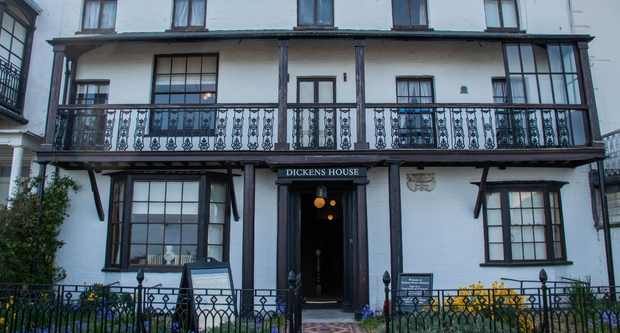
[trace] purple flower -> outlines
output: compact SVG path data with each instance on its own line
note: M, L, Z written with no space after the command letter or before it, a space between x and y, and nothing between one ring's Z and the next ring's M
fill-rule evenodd
M619 321L618 314L609 310L602 312L601 317L602 315L602 321L607 324L611 325L613 327L618 327Z

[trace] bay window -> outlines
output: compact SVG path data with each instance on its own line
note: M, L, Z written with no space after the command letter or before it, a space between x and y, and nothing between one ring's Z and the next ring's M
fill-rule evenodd
M136 267L159 268L172 268L210 258L227 262L228 256L227 240L228 236L228 186L224 177L219 175L172 175L166 176L130 175L128 176L115 176L112 181L110 215L108 229L108 248L106 261L108 268L127 268Z

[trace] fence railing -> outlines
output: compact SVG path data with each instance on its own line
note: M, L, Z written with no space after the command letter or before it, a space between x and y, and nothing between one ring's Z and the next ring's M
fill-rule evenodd
M580 146L589 144L589 138L587 122L587 108L570 106L526 105L467 104L367 104L367 123L372 125L367 131L371 149L411 149L484 150L520 148L551 148Z
M547 283L547 275L542 270L539 286L528 288L512 288L502 285L496 285L491 288L473 285L463 289L445 290L406 291L391 288L391 279L388 272L384 273L385 295L385 304L383 313L387 332L406 332L410 333L425 332L480 332L497 333L512 332L525 333L544 332L569 333L620 332L620 305L616 302L615 289L607 287L593 287L587 284L575 283L554 284L551 288Z
M274 149L278 129L277 104L217 104L213 105L121 105L60 106L57 113L55 144L56 150L93 151L269 151ZM587 108L577 106L469 104L367 104L365 124L370 149L377 150L437 149L442 150L475 150L557 148L573 147L589 145ZM288 104L286 136L292 150L352 150L357 136L357 110L355 104Z
M92 286L65 285L47 286L0 286L0 333L14 332L51 333L57 332L146 333L172 333L205 332L238 333L242 332L271 333L301 333L300 287L297 276L292 274L288 289L281 290L265 289L248 290L228 289L189 289L154 287L144 287L140 279L137 287L128 287L96 285Z
M0 105L1 105L14 111L18 106L20 95L22 77L21 70L2 57L0 57Z

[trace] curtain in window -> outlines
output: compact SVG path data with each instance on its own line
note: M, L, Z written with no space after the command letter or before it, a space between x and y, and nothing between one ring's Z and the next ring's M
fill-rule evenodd
M299 23L302 25L312 25L314 22L314 1L316 0L300 0L299 3L300 8L299 9Z
M332 0L317 0L317 24L322 25L330 25L333 20L333 9Z
M505 103L506 101L506 93L505 89L506 89L505 81L501 80L497 80L493 81L493 90L494 102L497 103Z
M189 0L176 0L175 5L174 26L179 27L184 27L188 25L189 7Z
M419 98L419 102L424 104L428 104L432 103L432 86L430 81L425 80L420 82L420 94L421 98Z
M193 0L192 5L191 21L190 24L191 26L204 27L205 23L205 1L207 0Z
M412 2L412 6L411 11L412 9L411 17L412 15L412 20L411 24L415 26L418 25L426 25L427 23L426 12L427 14L426 5L426 0L411 0Z
M503 23L503 28L517 28L518 26L517 12L516 8L516 4L515 0L501 0L501 4Z
M100 29L113 29L115 25L116 11L116 1L104 1L103 6L101 18L101 24Z
M84 14L83 29L97 29L98 27L99 14L100 6L98 1L87 1L85 5Z

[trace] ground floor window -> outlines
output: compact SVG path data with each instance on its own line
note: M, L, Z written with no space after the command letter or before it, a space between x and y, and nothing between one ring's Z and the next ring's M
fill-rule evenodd
M484 220L485 227L486 259L488 263L500 262L509 263L519 263L555 261L566 261L566 256L560 190L562 183L554 182L542 183L498 183L488 184L486 196Z
M112 186L108 237L107 266L123 268L134 267L177 267L209 257L221 261L227 261L228 217L228 180L222 175L158 175L123 175L113 177Z

